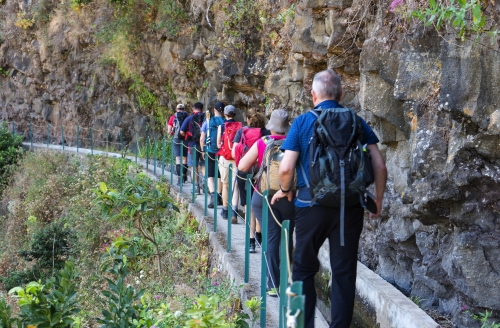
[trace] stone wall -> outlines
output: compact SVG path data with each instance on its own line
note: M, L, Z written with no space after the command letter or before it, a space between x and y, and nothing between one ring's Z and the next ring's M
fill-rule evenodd
M342 76L346 93L344 103L357 109L375 130L388 166L389 179L382 217L377 220L367 220L359 253L360 260L406 294L420 299L422 306L453 315L453 323L460 327L478 326L463 307L477 313L492 309L498 318L500 309L500 68L499 45L485 38L462 42L444 30L442 34L412 24L403 35L395 29L396 16L386 10L388 3L354 0L246 1L196 0L179 2L189 14L189 22L183 22L181 33L174 37L164 29L149 27L162 19L146 7L137 6L144 14L134 30L138 35L136 43L120 48L119 38L104 42L102 37L116 17L117 5L105 0L97 0L76 8L65 2L4 0L0 5L0 110L2 120L16 121L16 130L27 132L31 121L37 133L44 134L47 122L56 127L64 124L70 143L78 125L109 132L115 142L122 129L125 142L135 141L135 137L164 131L154 109L140 105L132 76L139 76L143 86L153 94L164 111L174 108L177 102L192 103L199 100L211 107L218 100L234 104L243 112L252 106L268 113L275 108L287 108L295 117L311 107L310 86L315 72L332 67ZM15 27L20 11L35 15L35 25L27 29ZM323 276L328 276L327 252L321 252Z

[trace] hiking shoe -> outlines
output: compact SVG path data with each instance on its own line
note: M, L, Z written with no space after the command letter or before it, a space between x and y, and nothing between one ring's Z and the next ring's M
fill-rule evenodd
M208 204L207 207L212 209L213 207L214 209L214 195L212 192L210 195L210 199Z
M278 297L279 293L278 288L271 288L267 290L267 296L274 297Z
M232 218L231 222L234 224L238 223L237 214L238 213L234 210L232 210Z
M250 240L249 253L256 253L255 244L255 239L251 238Z
M228 210L226 209L222 209L220 214L223 219L227 220L228 218Z
M218 199L217 197L218 205L219 206L223 205L222 195L220 194L218 194Z

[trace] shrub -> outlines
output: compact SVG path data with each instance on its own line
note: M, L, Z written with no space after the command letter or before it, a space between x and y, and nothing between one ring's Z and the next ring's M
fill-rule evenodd
M79 311L75 281L78 277L79 273L72 260L66 262L65 267L56 276L51 278L44 284L37 282L31 282L25 288L17 287L8 292L18 298L18 304L21 309L18 320L22 323L22 327L26 327L26 325L35 325L38 327L45 327L64 328L72 326L78 321L77 315Z
M48 225L42 230L34 234L32 238L29 250L19 252L20 257L28 261L37 261L31 270L15 271L10 271L7 277L0 278L1 281L4 285L5 289L9 290L15 286L19 286L33 280L44 279L53 274L54 270L58 270L64 267L65 260L72 252L70 240L75 237L71 230L64 228L61 224L53 223Z
M15 165L22 156L24 152L22 145L22 136L16 135L11 133L8 128L7 124L3 122L0 128L0 191L3 191L9 180L10 175Z

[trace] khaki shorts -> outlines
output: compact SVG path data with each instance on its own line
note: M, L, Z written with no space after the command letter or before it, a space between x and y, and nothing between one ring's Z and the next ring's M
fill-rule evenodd
M229 165L232 164L233 166L232 179L234 183L236 176L236 168L235 161L233 160L228 160L221 156L219 158L220 166L219 164L219 169L221 181L223 183L228 183L229 181Z

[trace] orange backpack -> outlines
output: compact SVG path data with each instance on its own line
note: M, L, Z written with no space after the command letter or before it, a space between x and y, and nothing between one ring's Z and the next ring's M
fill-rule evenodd
M223 143L220 149L216 155L223 156L227 160L233 160L232 154L233 142L235 136L237 132L242 126L241 122L224 122L224 132L222 136Z

